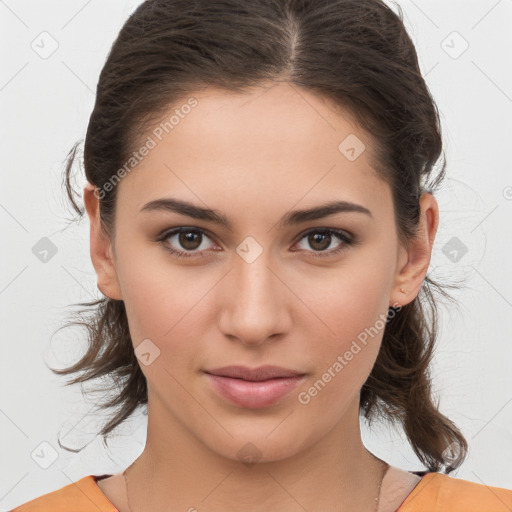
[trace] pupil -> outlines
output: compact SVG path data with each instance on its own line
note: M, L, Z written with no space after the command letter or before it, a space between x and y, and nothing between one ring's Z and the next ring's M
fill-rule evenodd
M189 231L188 232L184 232L180 233L180 244L186 249L193 250L191 249L196 249L200 244L200 242L198 246L197 241L197 240L199 238L199 234ZM194 242L194 238L196 239Z
M315 234L313 235L312 236L313 242L316 242L321 241L322 237L324 241L324 243L317 249L324 249L328 247L330 243L330 235L320 234ZM314 248L314 243L312 245Z

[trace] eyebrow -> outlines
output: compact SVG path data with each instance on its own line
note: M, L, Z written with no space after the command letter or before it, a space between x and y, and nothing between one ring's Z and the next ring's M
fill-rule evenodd
M165 211L179 214L200 220L212 222L225 227L231 230L232 226L227 216L215 210L207 208L200 207L191 203L173 198L161 198L149 202L142 207L140 211L144 212ZM371 211L362 205L346 201L333 201L331 202L308 209L292 211L284 215L280 222L280 226L289 226L299 224L305 222L319 219L339 213L352 212L363 213L373 218Z

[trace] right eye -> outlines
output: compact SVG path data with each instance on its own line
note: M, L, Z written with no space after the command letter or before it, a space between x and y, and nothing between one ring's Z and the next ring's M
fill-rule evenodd
M209 238L204 231L198 228L180 227L165 231L158 237L157 241L161 243L166 250L178 257L192 257L201 256L204 250L208 249L208 247L198 250L203 244L203 238L205 237ZM168 243L175 237L174 244L182 248L177 249Z

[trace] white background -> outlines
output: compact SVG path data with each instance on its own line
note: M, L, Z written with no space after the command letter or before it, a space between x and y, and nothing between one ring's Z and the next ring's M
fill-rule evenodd
M84 332L70 328L55 333L73 309L67 305L100 296L89 254L88 220L73 224L61 183L64 160L73 143L84 137L100 70L120 27L140 1L100 0L34 1L0 0L0 65L1 151L0 223L1 227L0 298L1 353L0 364L0 509L4 510L71 483L89 474L117 473L133 462L144 446L146 417L139 413L122 427L107 451L95 433L107 417L87 416L94 405L94 396L83 396L79 385L66 388L64 380L50 372L47 367L65 367L83 350ZM442 309L442 326L432 374L442 410L461 428L471 446L468 459L452 476L499 487L512 488L512 259L512 175L510 157L512 129L512 0L401 0L405 21L418 50L421 67L441 113L449 174L439 195L440 223L429 275L442 280L463 282L461 290L453 292L460 304ZM383 427L370 430L363 424L364 441L369 449L392 464L410 470L423 470L402 434ZM55 52L45 60L32 49L46 30L59 44ZM44 264L31 250L45 236L57 247L57 253ZM467 247L467 254L449 257L442 249L454 236L459 247ZM88 446L77 455L60 449L56 441L58 433L66 445ZM54 451L57 458L46 470L36 464ZM470 47L460 55L466 40Z

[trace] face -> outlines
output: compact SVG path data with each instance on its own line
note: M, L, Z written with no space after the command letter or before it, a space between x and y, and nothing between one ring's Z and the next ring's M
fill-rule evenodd
M360 389L369 375L379 351L389 306L412 300L423 276L404 284L405 269L414 274L405 251L398 243L390 185L379 179L370 164L371 139L324 99L297 87L281 84L240 95L212 90L191 95L198 101L160 141L155 130L146 133L156 143L139 164L119 182L110 280L99 272L98 285L107 296L124 300L132 339L139 358L143 352L146 364L140 364L149 386L149 432L197 441L216 453L234 460L252 449L261 460L278 460L304 451L335 429L348 428L349 411L358 411ZM300 377L257 384L221 377L213 378L205 372L232 365L255 368L270 364L299 373ZM313 214L303 212L341 201L357 205ZM177 203L150 207L151 202L170 199L191 205L177 210ZM406 299L397 291L400 284L412 291ZM428 261L416 260L416 266L426 269ZM169 110L168 119L179 105Z

